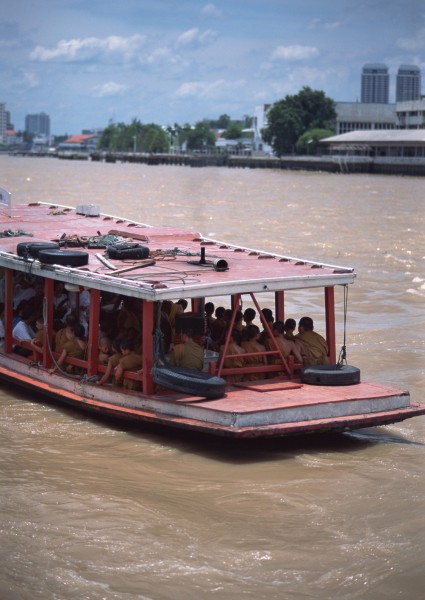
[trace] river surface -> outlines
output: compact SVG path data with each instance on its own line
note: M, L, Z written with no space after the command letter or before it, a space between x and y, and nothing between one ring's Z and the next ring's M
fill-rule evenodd
M425 593L425 417L347 434L234 444L218 439L189 438L184 434L112 426L0 384L0 600L240 600L421 599ZM425 179L387 176L348 175L260 170L111 164L0 156L0 186L10 190L14 202L43 201L68 205L98 203L104 212L154 224L194 227L216 239L284 254L354 267L359 275L349 292L347 344L348 363L361 367L363 378L386 382L410 390L413 401L425 401Z

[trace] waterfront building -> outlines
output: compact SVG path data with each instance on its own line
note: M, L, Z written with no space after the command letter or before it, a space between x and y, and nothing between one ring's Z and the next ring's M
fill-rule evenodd
M262 152L268 154L272 154L272 147L262 140L262 130L267 127L268 123L267 116L269 111L274 104L262 104L255 107L253 122L253 150L258 152Z
M57 149L59 153L63 153L68 154L77 153L88 154L96 150L97 146L98 136L94 134L77 134L65 140L64 142L60 143Z
M336 102L335 107L337 115L336 119L335 130L337 135L358 130L371 130L394 129L396 126L396 104L361 103L357 102Z
M425 129L407 130L393 129L391 130L356 131L334 136L321 140L321 144L328 147L329 153L335 155L354 156L369 157L387 159L420 159L425 160Z
M401 129L425 129L425 97L419 100L400 102L396 104L396 117L397 127Z
M389 78L388 67L384 64L374 63L364 65L361 77L361 103L370 103L387 104L389 101Z
M400 102L420 100L421 96L421 72L418 66L412 65L401 65L398 71L396 81L396 102Z
M25 120L25 130L28 134L37 135L35 136L43 135L50 139L50 118L47 114L43 113L26 115Z

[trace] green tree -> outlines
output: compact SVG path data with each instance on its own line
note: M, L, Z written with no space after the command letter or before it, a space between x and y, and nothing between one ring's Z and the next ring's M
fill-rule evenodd
M229 125L226 130L223 134L223 137L226 139L233 140L237 140L241 138L243 133L243 127L241 123L237 121L232 121Z
M320 140L332 136L336 133L331 129L310 129L300 136L301 137L297 140L296 147L297 152L301 154L316 154L317 148Z
M179 141L180 145L186 142L187 148L189 151L198 150L205 150L215 146L215 135L206 121L201 121L196 123L194 128L187 124L183 127L179 135Z
M140 146L140 151L152 153L165 153L169 151L170 144L167 132L160 126L152 123L142 126L141 131L138 138Z
M275 153L279 156L293 152L297 141L301 135L310 129L332 129L336 116L335 105L334 101L326 96L323 91L313 90L309 87L304 87L297 95L287 96L273 105L267 115L268 125L262 132L263 139L272 146Z
M227 129L231 123L231 119L229 115L225 114L224 114L219 117L215 123L215 128L220 129Z

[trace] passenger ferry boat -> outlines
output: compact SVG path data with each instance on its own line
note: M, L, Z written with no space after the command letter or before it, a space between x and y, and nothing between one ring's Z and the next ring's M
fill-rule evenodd
M8 191L0 190L0 258L4 303L4 341L0 350L0 378L30 390L35 398L46 396L93 413L133 422L148 423L235 438L258 438L317 432L337 432L392 423L425 413L425 405L411 402L409 392L362 379L358 369L336 361L335 289L338 285L345 292L355 279L354 269L282 256L208 239L195 230L152 226L101 213L96 205L82 205L75 208L38 202L25 205L12 205ZM319 288L323 293L324 333L329 349L329 365L306 368L272 347L262 365L231 367L226 359L230 333L219 354L205 348L205 364L203 372L169 366L161 350L163 335L161 317L165 303L183 298L188 302L187 311L175 320L190 326L201 342L205 327L205 302L215 302L231 308L230 331L242 301L256 306L258 319L264 306L273 307L275 320L285 320L285 298ZM99 325L112 298L131 302L137 306L136 316L140 323L141 369L124 370L122 387L109 383L98 385L108 367L99 360ZM54 346L54 292L57 282L62 282L74 300L74 309L81 318L83 293L86 300L87 351L83 358L66 358L61 368L55 368L60 357ZM44 325L40 352L35 352L29 341L12 337L16 315L16 282L23 279L30 285L41 286L41 302ZM273 335L268 322L262 324L271 339Z

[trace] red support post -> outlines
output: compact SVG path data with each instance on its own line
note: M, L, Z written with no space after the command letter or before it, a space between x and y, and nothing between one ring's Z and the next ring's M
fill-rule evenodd
M54 313L53 306L54 284L54 279L45 278L44 283L44 291L45 313L43 316L45 319L45 324L43 336L43 349L42 360L44 367L49 368L51 367L53 363L49 349L49 344L52 349L54 348L53 314Z
M143 384L143 394L152 394L154 391L154 383L151 371L154 363L154 356L153 333L155 328L154 319L154 302L143 301L142 306L142 348Z
M97 374L97 370L99 347L99 332L100 310L100 290L94 289L90 289L90 312L89 321L88 344L88 357L87 355L88 364L87 373L89 377Z
M5 343L4 348L6 353L12 352L12 334L13 324L12 326L13 318L13 283L14 270L7 268L5 268L5 338Z
M284 322L285 318L284 299L284 291L277 291L279 292L275 292L275 320Z
M326 330L326 339L328 344L329 350L329 360L331 364L336 364L336 342L335 319L335 308L334 291L334 287L325 287L325 308Z

